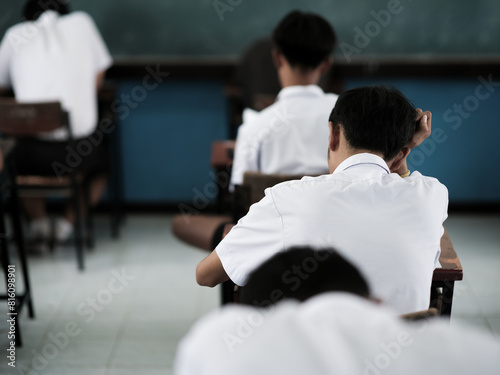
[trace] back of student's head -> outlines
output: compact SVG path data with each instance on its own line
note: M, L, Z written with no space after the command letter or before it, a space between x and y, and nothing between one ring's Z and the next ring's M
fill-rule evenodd
M24 20L29 21L33 21L37 19L41 14L47 10L53 10L57 12L62 15L69 14L69 5L68 7L69 0L28 0L25 5L23 12L23 16Z
M397 89L384 86L359 87L346 91L340 95L330 115L329 121L335 126L340 125L343 129L346 140L352 148L382 153L386 162L394 158L403 147L411 138L415 132L417 126L416 117L416 110L412 103Z
M252 305L264 307L288 298L304 301L309 298L324 292L339 291L346 292L368 298L370 294L367 282L356 268L333 249L325 248L316 250L308 247L295 247L285 251L279 252L252 272L246 285L241 288L239 299L240 304Z
M330 56L334 49L336 44L336 35L331 25L323 18L314 14L297 11L292 11L278 24L273 33L272 37L275 48L283 55L292 67L298 67L305 70L316 68L326 59Z

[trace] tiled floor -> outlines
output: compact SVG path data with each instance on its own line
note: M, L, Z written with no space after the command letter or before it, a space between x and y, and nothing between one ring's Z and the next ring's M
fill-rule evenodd
M36 313L36 319L30 320L23 311L21 324L24 346L16 351L16 369L7 366L4 353L0 357L0 374L46 374L59 375L170 374L177 343L197 318L218 306L220 290L198 287L194 279L195 265L207 254L176 241L170 231L171 215L130 215L123 229L121 238L115 241L110 238L108 221L104 218L98 218L97 248L86 256L86 271L77 272L73 248L62 248L54 254L41 257L29 256L30 267ZM457 284L451 324L459 321L478 326L500 338L500 216L486 216L451 215L446 225L464 268L465 280ZM0 349L5 353L7 346L6 319L0 318ZM7 311L3 303L0 308L0 316L6 317Z

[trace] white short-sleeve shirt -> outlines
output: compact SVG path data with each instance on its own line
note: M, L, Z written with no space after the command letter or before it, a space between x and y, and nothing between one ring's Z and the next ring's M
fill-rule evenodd
M349 157L331 174L315 177L305 177L301 180L282 183L266 190L265 198L250 207L249 211L217 246L216 251L227 274L238 285L245 285L249 274L257 267L276 253L294 246L332 247L358 267L367 279L373 295L394 308L401 314L425 309L429 307L431 282L434 268L439 265L440 240L444 231L443 223L447 216L448 194L446 187L434 178L422 176L418 171L405 179L391 172L383 159L373 154L364 153Z
M17 100L23 102L60 101L64 109L69 112L72 131L75 138L80 138L90 135L97 127L97 95L96 78L98 73L107 69L112 63L111 57L92 19L85 12L74 12L61 17L57 12L49 10L44 12L36 21L23 22L8 29L0 46L0 86L5 87L12 86ZM64 131L55 131L44 139L63 140L67 137Z
M284 301L268 310L236 305L225 307L199 320L179 344L174 363L174 375L229 375L286 374L290 375L315 374L341 374L346 375L369 374L399 375L444 374L466 375L479 373L484 374L500 374L500 345L490 334L467 327L438 320L424 323L408 323L394 316L393 311L353 295L331 292L319 295L300 304L294 301Z
M276 102L254 116L248 121L241 125L238 131L231 178L231 186L238 185L243 182L243 174L247 171L258 171L268 174L274 173L316 175L329 172L326 157L329 133L328 119L338 97L334 94L326 94L319 86L311 85L284 87L279 93Z

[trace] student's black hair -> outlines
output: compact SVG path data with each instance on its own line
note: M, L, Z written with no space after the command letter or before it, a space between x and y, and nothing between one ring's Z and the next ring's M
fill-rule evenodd
M384 86L359 87L343 92L338 98L329 118L335 127L339 125L344 129L345 139L352 148L382 153L386 161L393 159L414 134L417 126L416 117L416 110L414 106L400 91L395 88Z
M241 304L265 307L284 299L294 299L302 301L321 293L333 291L342 291L368 298L370 294L368 285L361 273L355 267L332 248L324 248L316 250L309 247L294 247L285 251L279 252L261 265L250 274L247 284L241 288L239 295L239 303Z
M68 7L69 0L28 0L24 6L23 15L23 19L26 21L33 21L37 19L41 14L47 10L53 10L58 12L59 14L64 15L69 13L69 5Z
M320 63L327 59L331 54L336 46L337 40L333 27L323 18L317 15L310 13L305 13L298 11L293 11L284 17L275 29L272 36L274 45L285 58L292 67L298 67L304 69L312 69L318 67Z

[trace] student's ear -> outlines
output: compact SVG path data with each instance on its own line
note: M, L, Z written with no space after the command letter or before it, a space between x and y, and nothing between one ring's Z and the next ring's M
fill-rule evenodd
M333 58L331 57L329 57L321 63L319 67L319 71L321 75L325 75L330 69L333 63Z
M410 148L406 146L401 149L401 150L392 161L390 167L391 172L393 173L398 171L406 159L410 152Z
M275 48L273 48L271 52L274 65L276 68L277 69L281 67L283 63L283 55Z
M329 125L330 131L329 148L331 151L335 151L339 147L340 137L340 126L334 126L332 122L330 120Z

